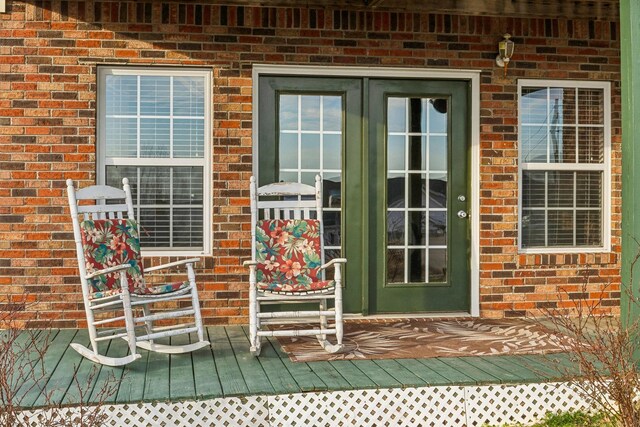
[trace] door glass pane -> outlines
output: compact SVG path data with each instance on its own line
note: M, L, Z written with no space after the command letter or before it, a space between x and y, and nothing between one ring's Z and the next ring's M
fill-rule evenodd
M277 181L299 182L315 186L315 175L320 175L323 181L323 198L325 229L325 261L340 255L341 251L342 161L343 97L335 95L309 94L289 94L279 94L278 101L279 108L277 154L279 160Z
M387 283L411 283L440 282L447 280L447 216L448 146L447 99L389 97L387 103L387 214Z

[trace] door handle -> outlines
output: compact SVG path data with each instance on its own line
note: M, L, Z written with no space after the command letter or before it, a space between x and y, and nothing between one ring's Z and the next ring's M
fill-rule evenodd
M462 219L466 218L468 216L467 212L463 210L460 210L457 212L457 216Z

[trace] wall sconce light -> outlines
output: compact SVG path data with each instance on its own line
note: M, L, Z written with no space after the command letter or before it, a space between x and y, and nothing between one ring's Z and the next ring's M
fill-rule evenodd
M510 40L511 36L509 33L503 35L503 40L500 41L498 47L499 54L496 58L496 64L500 67L504 67L504 76L506 77L508 65L512 56L514 52L514 41Z

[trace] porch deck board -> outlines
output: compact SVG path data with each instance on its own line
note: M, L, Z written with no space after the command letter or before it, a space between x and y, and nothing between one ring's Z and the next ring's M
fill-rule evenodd
M196 395L195 378L193 368L192 353L186 354L170 355L170 396L171 400L180 400L190 398ZM188 335L171 337L171 345L188 345L190 342Z
M401 383L403 387L416 387L424 384L424 381L402 365L397 361L393 359L385 359L381 360L375 360L375 363L383 369L391 374L391 376Z
M413 359L398 359L397 362L417 376L422 379L423 383L431 386L445 385L450 384L450 381L435 371L429 368L417 360Z
M192 353L193 372L197 397L222 397L223 393L222 386L220 381L212 381L211 377L218 379L220 375L219 367L215 359L213 349L209 347ZM196 343L197 337L192 333L191 341ZM205 338L209 333L205 330Z
M80 399L95 403L128 403L171 400L176 401L184 400L325 391L398 388L443 385L468 385L539 382L565 380L567 373L548 365L550 360L562 368L570 369L573 365L566 354L511 356L491 356L415 359L348 360L325 362L292 362L282 350L276 339L264 339L262 355L258 358L251 356L248 350L249 344L245 328L238 326L210 327L205 331L213 347L182 355L167 355L140 350L142 358L124 367L116 368L98 365L82 358L68 345L72 342L88 343L86 332L73 330L43 331L38 337L52 336L43 360L45 376L23 385L24 398L21 407L36 407L46 404L78 405ZM116 357L126 355L128 350L126 341L117 339L103 345L107 355ZM116 389L109 397L100 394L107 384ZM79 391L73 376L84 389ZM27 360L34 355L22 356ZM47 394L40 393L43 387Z

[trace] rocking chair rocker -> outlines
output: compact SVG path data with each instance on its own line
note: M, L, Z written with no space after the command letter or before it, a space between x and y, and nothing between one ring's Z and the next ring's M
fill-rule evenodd
M321 346L330 353L340 352L343 348L342 273L341 267L347 260L343 258L335 258L325 264L323 246L322 191L320 177L316 176L315 187L298 183L275 183L258 188L254 177L250 181L252 236L252 260L243 262L250 272L250 352L256 356L260 354L262 336L316 336ZM261 307L268 304L297 304L310 302L319 303L318 311L296 311L262 312ZM262 327L269 324L282 324L288 321L307 323L314 319L320 323L319 328L312 329L266 330ZM325 280L325 269L331 266L335 267L333 280ZM335 335L336 343L332 344L327 339L327 335ZM327 301L334 299L334 308L328 308ZM327 320L330 316L334 318L334 325L329 325Z
M138 231L128 179L123 178L123 190L105 185L95 185L76 191L72 180L67 180L67 188L74 233L84 303L91 345L91 349L73 342L70 346L83 356L97 363L112 366L121 366L132 362L142 356L136 352L136 346L151 351L173 354L191 352L209 345L204 336L193 266L199 259L193 258L153 267L143 270ZM144 275L148 272L175 267L185 265L187 269L187 280L171 284L147 286ZM99 353L98 343L122 337L129 343L129 354L124 357L108 357ZM196 332L199 341L186 345L170 345L155 343L157 339ZM184 307L171 311L150 312L154 303L189 299L192 307ZM194 319L183 324L158 327L154 326L155 321L178 318ZM100 328L97 327L124 321L124 327ZM97 320L95 315L104 311L106 315ZM92 201L96 204L77 203L86 200Z

